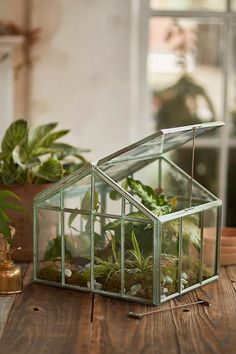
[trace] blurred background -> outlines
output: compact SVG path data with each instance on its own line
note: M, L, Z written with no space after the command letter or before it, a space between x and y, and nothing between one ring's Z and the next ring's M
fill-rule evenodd
M14 119L25 118L33 125L56 121L61 129L71 129L67 142L92 150L86 157L90 160L99 159L159 129L218 120L225 121L226 127L209 135L204 136L196 141L195 179L223 200L223 225L236 226L236 128L236 0L230 0L49 0L0 0L0 140L8 126ZM191 167L191 143L171 153L171 157L189 174Z

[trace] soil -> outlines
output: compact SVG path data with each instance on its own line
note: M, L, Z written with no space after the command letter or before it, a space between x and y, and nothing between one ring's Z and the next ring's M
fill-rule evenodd
M125 292L129 295L148 299L152 299L153 293L153 272L141 272L134 268L132 271L125 271ZM162 272L163 276L169 276L172 280L172 284L164 283L162 278L162 285L161 287L162 295L169 295L178 291L178 261L164 260L162 262ZM38 278L54 282L61 283L61 261L56 259L57 260L43 262L38 274ZM192 257L188 256L184 256L182 262L182 272L186 273L187 277L187 283L184 288L197 284L198 280L200 267L199 261ZM70 269L72 273L70 277L65 277L66 283L83 287L88 287L87 283L90 279L90 274L89 267L85 272L79 270L75 265L65 261L65 268ZM104 277L95 278L97 282L102 284L102 290L118 293L121 293L121 279L120 272L115 272L108 277L110 278ZM203 279L207 279L211 274L207 267L203 267ZM136 291L134 292L133 286Z

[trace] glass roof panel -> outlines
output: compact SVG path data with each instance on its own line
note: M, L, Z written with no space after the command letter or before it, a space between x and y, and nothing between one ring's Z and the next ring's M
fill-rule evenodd
M113 178L118 174L121 175L115 180L122 178L123 172L127 174L135 172L137 169L142 167L158 158L164 153L177 148L190 141L195 137L197 137L211 130L215 129L224 125L224 122L212 122L210 123L206 123L198 124L166 129L163 129L141 140L98 161L97 165L104 171Z

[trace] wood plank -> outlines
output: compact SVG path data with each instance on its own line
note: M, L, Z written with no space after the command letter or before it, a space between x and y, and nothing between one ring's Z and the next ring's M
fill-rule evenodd
M107 354L114 353L119 354L127 353L131 354L146 353L151 354L162 353L175 354L177 349L177 343L174 324L172 318L171 312L167 312L161 313L157 316L153 315L145 317L141 320L132 319L127 317L128 311L139 312L150 311L157 308L104 297L95 296L93 316L93 324L92 347L91 353L96 353ZM161 307L166 308L171 305L168 302Z
M232 283L236 283L236 265L229 265L231 266L226 266L224 267L226 271L228 276L230 279Z
M2 335L4 328L7 322L8 317L10 313L14 303L18 295L14 294L15 295L0 295L0 339ZM23 273L24 274L28 266L28 264L21 264L21 266Z
M234 291L230 280L224 268L223 270L222 268L220 280L204 286L202 288L185 295L185 302L189 302L197 300L197 297L211 302L211 307L196 306L192 306L188 312L178 311L173 311L173 319L175 324L178 343L180 353L187 353L196 354L200 353L231 354L235 353L236 343L235 328L236 330L236 295Z
M236 293L236 265L229 265L231 266L226 266L225 269L230 280L232 284L234 290Z
M153 310L150 307L95 295L94 305L92 307L92 295L75 291L44 286L37 284L31 284L32 264L28 270L24 279L25 283L25 288L22 294L17 295L0 343L0 354L50 353L117 354L125 353L172 354L179 353L230 354L235 352L236 342L235 330L236 326L236 293L234 286L236 266L229 266L222 268L220 281L209 284L184 296L180 300L175 299L161 307L164 308L195 300L199 297L211 301L211 307L193 306L187 312L180 309L152 315L145 317L140 321L126 317L129 311L140 312ZM93 309L92 323L90 316Z
M45 286L38 284L29 283L25 288L23 293L18 296L14 305L3 334L0 344L0 353L6 354L45 353L43 354L61 353L65 354L84 353L90 353L90 326L92 302L92 295L71 290ZM30 268L26 275L27 280L31 279L32 268Z
M231 354L235 353L236 341L235 331L236 327L236 297L230 280L224 268L222 271L222 276L220 281L209 284L197 290L183 296L181 300L172 300L169 304L165 304L162 308L178 305L183 303L195 301L199 297L207 300L211 302L211 307L204 307L199 305L191 306L188 311L182 309L165 312L144 317L141 321L127 318L128 311L140 312L151 311L153 307L148 307L97 296L95 298L93 317L93 334L92 349L91 353L99 353L103 354L114 353L150 353L165 353L195 354L204 353Z

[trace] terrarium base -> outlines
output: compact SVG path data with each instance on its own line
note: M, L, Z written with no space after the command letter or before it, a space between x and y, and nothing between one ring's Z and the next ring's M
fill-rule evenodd
M143 272L135 270L125 271L124 287L126 295L147 299L152 299L153 295L153 272ZM178 290L177 261L173 262L167 261L163 265L162 276L161 293L162 298L178 292ZM181 290L190 287L199 282L199 274L200 268L199 261L192 257L188 256L184 256L182 262L181 285ZM90 269L88 268L81 270L78 269L76 265L66 261L65 264L65 283L68 284L82 287L89 288L90 276ZM61 259L56 259L53 261L45 261L41 263L40 268L37 274L38 279L59 283L61 283L62 278L61 269ZM115 272L107 276L95 278L95 287L102 290L119 294L121 291L121 276L120 272ZM203 280L213 276L207 267L203 267Z

